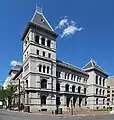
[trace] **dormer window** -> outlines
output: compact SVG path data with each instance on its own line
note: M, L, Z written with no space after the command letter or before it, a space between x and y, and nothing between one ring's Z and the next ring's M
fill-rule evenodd
M45 23L44 19L41 18L41 22Z

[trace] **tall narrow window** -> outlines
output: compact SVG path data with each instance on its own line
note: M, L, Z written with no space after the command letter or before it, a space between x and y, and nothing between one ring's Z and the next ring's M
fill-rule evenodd
M42 66L43 65L39 65L39 72L41 72Z
M48 58L51 58L51 53L48 53Z
M101 90L100 88L99 93L101 96Z
M67 74L67 79L69 79L69 74Z
M96 105L98 105L98 97L96 100Z
M65 72L65 80L67 75Z
M47 80L43 79L41 81L41 88L46 89L47 87Z
M73 73L71 76L71 80L73 80Z
M44 74L45 72L45 70L46 66L44 64L43 69Z
M39 43L39 36L37 34L35 37L35 41L38 45Z
M98 88L96 88L96 94L98 94Z
M102 78L100 76L99 81L99 85L101 85L101 80Z
M51 41L49 40L47 40L47 46L50 47L51 45Z
M75 86L73 84L72 89L73 94L75 91Z
M78 93L82 92L81 91L81 87L79 85L78 89Z
M105 91L104 89L103 92L103 96L105 92Z
M45 39L46 38L42 37L41 42L42 45L45 45Z
M56 83L56 91L60 91L60 83Z
M43 50L43 57L45 57L45 52Z
M47 66L47 73L49 73L49 66Z
M66 92L69 92L69 86L70 85L66 84L65 89Z
M105 86L105 77L103 80L103 86Z
M86 94L86 88L84 88L84 94Z
M96 84L98 84L98 76L96 76Z
M41 105L46 105L46 96L41 96Z
M39 55L39 50L36 50L36 54Z

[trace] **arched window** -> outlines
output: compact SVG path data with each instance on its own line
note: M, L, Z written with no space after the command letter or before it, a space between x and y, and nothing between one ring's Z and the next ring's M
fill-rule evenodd
M98 94L98 88L96 88L96 94Z
M103 92L103 96L105 92L105 91L104 89Z
M86 94L86 88L84 88L84 94Z
M72 92L75 92L75 86L73 84L72 88Z
M105 99L103 99L103 106L105 103Z
M41 105L46 105L46 96L41 96Z
M35 37L35 41L38 45L39 43L39 36L37 34Z
M49 66L47 66L47 73L49 73Z
M45 45L45 39L46 38L42 37L41 42L42 45Z
M99 93L101 96L101 90L100 88Z
M81 91L81 87L79 85L78 89L78 93L82 92Z
M40 69L42 69L42 65L39 65L39 72L43 71Z
M101 80L102 78L100 76L99 81L99 85L101 85Z
M56 86L56 91L60 91L60 83L57 83Z
M45 72L46 66L44 64L43 69L44 74Z
M98 97L96 100L96 105L98 105Z
M51 41L49 40L47 40L47 46L50 47L51 45Z
M69 92L69 86L70 85L66 84L65 89L66 92Z
M41 88L46 89L47 87L47 80L43 79L41 81Z

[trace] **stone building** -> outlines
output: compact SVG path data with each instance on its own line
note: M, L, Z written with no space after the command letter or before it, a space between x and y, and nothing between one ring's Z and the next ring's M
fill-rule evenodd
M107 107L114 107L114 77L109 77L106 82L107 88Z
M56 59L56 39L58 36L53 29L44 16L42 12L38 9L39 10L36 10L31 20L27 25L22 37L23 45L23 62L21 72L19 72L17 76L14 77L15 81L20 80L22 87L23 95L22 95L24 106L29 106L30 110L30 112L47 111L53 111L57 108L55 107L60 107L65 111L66 111L72 108L76 109L77 108L83 108L98 109L103 108L105 107L106 99L106 89L105 80L106 80L108 76L102 69L95 61L91 60L82 68L79 68L70 64Z

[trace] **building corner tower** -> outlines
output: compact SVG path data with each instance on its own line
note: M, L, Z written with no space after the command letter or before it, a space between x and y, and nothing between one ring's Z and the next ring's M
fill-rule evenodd
M25 106L29 106L30 110L30 112L45 111L51 111L55 110L56 104L56 93L55 95L56 89L56 39L58 35L55 33L53 29L48 22L44 16L42 11L39 7L35 12L31 20L28 24L24 32L22 37L23 43L23 78L25 82L26 85L25 90Z

